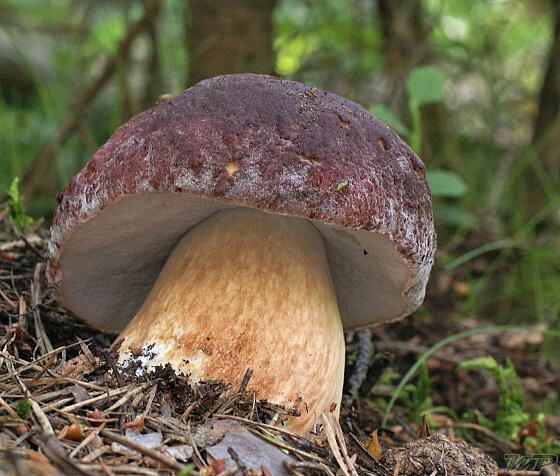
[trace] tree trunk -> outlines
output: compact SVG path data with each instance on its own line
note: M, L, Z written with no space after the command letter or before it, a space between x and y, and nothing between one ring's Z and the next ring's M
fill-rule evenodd
M385 70L391 82L390 98L392 102L389 106L392 111L406 123L409 122L408 113L408 98L406 92L406 82L412 70L420 65L432 63L433 54L429 40L430 29L425 20L426 16L420 0L378 0L378 12L384 39L385 61ZM445 149L451 144L442 138L449 137L447 111L441 103L423 106L421 112L422 135L423 139L422 150L418 151L424 161L429 163L442 156L453 157L455 156ZM448 164L454 167L459 164Z
M272 48L272 13L277 0L195 0L190 2L191 23L189 32L191 57L189 83L195 84L204 79L218 75L248 72L274 74L274 58Z
M554 37L549 54L549 60L540 95L538 115L535 121L533 137L533 146L535 146L539 161L556 191L560 185L560 4L553 0L551 4L555 17ZM546 196L539 181L532 170L529 175L527 197L531 214L538 212L541 208L547 204Z

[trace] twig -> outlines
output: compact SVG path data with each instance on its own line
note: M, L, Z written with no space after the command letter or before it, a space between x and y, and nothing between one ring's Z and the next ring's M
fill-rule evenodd
M361 456L366 463L377 471L380 476L391 476L391 473L368 452L361 442L353 433L349 433L350 438L354 441L359 451Z
M109 467L109 466L102 461L100 463L103 473L107 476L116 476L116 475Z
M178 463L175 459L165 456L154 450L145 447L121 435L105 429L101 430L102 435L115 442L139 452L156 460L172 469L180 471L185 467L182 464Z
M330 448L340 468L345 476L350 476L350 474L341 453L337 443L336 437L331 423L327 416L323 412L321 415L321 420L323 424L323 428Z
M204 464L206 464L204 459L202 458L201 454L198 449L198 447L195 441L190 428L190 421L187 425L187 434L189 439L189 443L190 443L196 455L200 461Z
M42 261L46 261L47 257L42 254L39 250L37 250L31 242L26 236L22 235L20 235L22 240L31 251Z
M125 475L129 475L131 470L131 466L122 464L120 465L111 465L109 471L109 467L104 463L99 463L88 466L88 468L97 471L96 475L100 474L100 472L104 472L105 476L112 476L118 474ZM135 465L134 468L134 476L159 476L163 472L156 470L154 470ZM201 474L194 470L189 472L189 476L195 476Z
M64 474L74 476L93 476L92 474L81 469L66 455L58 439L53 435L46 438L41 446L42 451L49 459L62 468Z
M371 362L371 357L373 349L372 336L371 329L367 328L356 332L356 337L358 345L357 355L348 384L349 387L347 393L342 396L342 406L346 407L350 407L355 399L361 386L365 379Z
M7 380L22 372L32 368L39 370L43 368L43 364L41 362L49 359L53 356L63 351L65 347L59 347L46 354L40 356L30 362L26 362L17 369L7 374L0 376L0 382ZM2 357L4 359L21 363L21 361L15 359L4 351Z
M130 390L131 386L126 386L128 387L123 387L109 391L101 395L92 398L88 400L82 401L64 408L60 410L67 413L73 412L75 410L91 404L118 396Z
M109 351L110 350L104 349L103 351L103 355L105 359L110 366L116 378L119 387L124 387L125 385L124 381L121 375L119 370L115 364L115 363Z
M12 309L15 309L17 306L17 304L13 301L0 289L0 295L8 304Z
M17 446L27 439L36 434L36 430L34 429L30 429L32 430L27 431L22 435L12 442L9 448L12 449L16 449Z
M30 236L25 242L21 237L17 240L4 243L0 243L0 251L10 251L13 249L19 248L19 249L23 248L27 245L33 244L42 244L44 240L39 236Z
M14 420L18 421L22 421L21 419L15 410L11 408L11 407L1 396L0 398L0 406L2 406L9 414Z
M247 469L246 465L242 462L239 456L235 450L231 447L227 447L227 451L230 456L236 464L238 468L241 472L243 474L247 474Z
M14 378L20 387L25 398L29 400L31 404L33 410L42 428L45 435L49 436L54 435L54 431L49 421L44 412L36 401L32 397L31 399L30 393L27 387L17 374L14 373ZM13 374L13 362L7 359L7 366Z
M65 142L79 127L89 105L100 91L113 76L117 70L117 66L121 59L127 57L133 41L146 27L150 22L154 21L160 6L160 0L149 0L145 7L143 16L136 22L130 25L126 36L119 44L118 50L106 63L100 75L83 94L75 104L72 116L61 126L54 140L45 145L28 166L21 182L22 195L30 197L38 180L42 176L47 165L54 156L57 147Z
M35 267L33 281L31 285L32 307L35 330L40 349L42 355L53 351L53 347L43 325L39 311L40 299L40 274L44 263L37 263Z
M73 458L78 454L80 450L89 444L95 437L97 435L105 428L107 422L103 421L101 425L97 428L93 429L76 447L69 455L72 459Z
M308 440L303 436L295 433L282 427L272 425L253 421L248 419L231 415L215 414L214 413L213 417L224 419L228 419L244 423L250 426L254 426L277 431L293 438L301 440L308 442Z
M243 378L238 391L237 393L241 395L245 392L247 386L252 376L253 372L254 371L248 368Z
M352 476L358 476L357 472L351 459L348 454L346 443L342 430L339 424L337 419L331 414L329 414L330 422L334 430L335 435L338 441L339 447L346 464L349 469Z
M116 409L120 407L134 396L139 393L143 391L151 385L152 385L152 382L147 382L134 389L125 395L120 399L104 411L104 413L109 413Z
M150 410L156 394L157 392L157 385L154 385L150 390L150 391L147 403L142 415L147 416Z
M284 465L288 467L288 469L298 469L296 468L309 469L314 470L323 471L330 476L334 476L334 474L328 466L321 462L307 462L303 461L301 462L289 463L286 461L284 461Z
M190 404L189 405L183 413L180 418L180 421L184 423L185 422L186 422L189 416L192 411L200 402L201 401L198 400L194 401Z
M90 463L94 461L101 456L112 449L110 445L103 445L85 456L80 460L83 463Z
M500 448L504 452L510 451L517 448L517 444L503 439L501 438L495 433L489 429L481 425L475 423L471 423L453 422L452 425L453 428L468 428L478 432L482 433L494 441Z
M81 350L91 364L95 365L98 363L87 345L80 337L76 336L76 338Z
M30 398L29 398L34 412L43 430L43 433L48 436L54 435L54 431L46 415L36 401Z
M12 281L12 285L13 285L15 280L20 280L32 278L32 274L21 274L15 275L11 274L10 276L0 276L0 281ZM17 289L14 287L14 289L18 295L18 300L19 298L19 293L17 293Z
M35 382L36 382L46 373L49 368L53 363L55 359L55 354L53 353L48 353L49 357L47 361L44 365L42 369L28 382L27 383L27 387L33 386Z
M319 456L307 452L296 448L289 445L285 443L280 442L277 440L268 438L252 428L247 428L248 431L258 437L266 441L267 443L272 444L280 448L301 456L321 462L325 460Z

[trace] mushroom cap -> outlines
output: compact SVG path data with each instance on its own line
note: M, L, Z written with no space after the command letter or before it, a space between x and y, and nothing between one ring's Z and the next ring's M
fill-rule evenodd
M139 114L120 127L65 188L52 222L47 275L68 307L93 327L109 332L120 332L141 306L175 244L193 226L216 211L229 207L252 207L271 213L310 219L323 237L344 329L354 329L401 318L413 312L423 300L436 245L430 193L422 161L393 131L357 104L336 95L301 84L264 75L240 74L217 77L201 82L176 97Z

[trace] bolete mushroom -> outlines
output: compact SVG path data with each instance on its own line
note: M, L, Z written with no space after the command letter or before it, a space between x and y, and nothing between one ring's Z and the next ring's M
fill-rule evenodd
M211 78L135 117L119 128L64 190L52 222L48 276L66 305L92 327L119 334L121 360L142 347L147 366L168 362L193 380L221 379L238 386L247 368L253 369L251 384L261 398L299 410L303 415L287 422L294 431L306 433L320 414L341 401L344 361L343 329L355 329L404 317L421 305L436 246L430 195L422 162L396 134L360 106L339 96L300 84L263 75L243 74Z

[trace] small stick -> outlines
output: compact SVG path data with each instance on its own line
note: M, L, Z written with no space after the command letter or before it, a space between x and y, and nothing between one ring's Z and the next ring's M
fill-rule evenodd
M267 438L259 432L251 428L246 429L254 435L259 437L267 442L267 443L272 444L280 448L301 456L321 462L325 460L319 456L298 449L293 447L274 439Z
M103 472L106 476L116 476L116 474L102 461L100 461L101 468Z
M20 239L0 244L0 251L10 251L16 248L24 248L26 245L26 241L20 238ZM43 240L38 236L31 236L28 240L27 238L27 243L32 244L40 244Z
M55 355L70 347L61 346L54 350L38 357L32 361L28 362L17 360L12 357L4 352L1 358L5 358L8 360L12 360L18 363L25 362L16 370L13 371L18 374L28 369L33 368L39 370L42 368L41 362L48 359L53 355ZM13 373L10 373L0 376L0 382L9 379L15 375ZM88 383L77 380L74 380L74 383L82 383L84 386Z
M121 375L119 370L116 366L111 356L109 351L106 349L103 350L103 355L113 371L114 374L117 380L119 387L124 387L125 383Z
M174 459L166 456L156 451L145 447L121 435L105 429L101 430L102 435L115 442L139 452L154 459L170 468L179 471L185 467Z
M27 331L28 327L27 326L27 314L26 303L23 297L23 296L20 295L18 306L18 326L22 329L26 331Z
M92 476L92 474L83 470L76 465L67 455L59 440L53 434L42 439L40 446L45 456L53 462L60 466L64 474L75 476Z
M136 388L125 395L120 399L108 408L103 411L107 414L126 403L131 398L137 394L143 391L153 383L151 382L147 382Z
M352 475L353 476L358 476L358 474L350 457L349 457L343 433L337 419L331 413L327 416L329 417L337 439L339 444L339 447L346 463Z
M321 418L325 435L326 435L329 446L339 466L345 476L350 476L350 474L341 453L337 443L336 437L331 423L327 417L323 412Z
M39 357L31 362L26 362L16 358L6 352L6 349L4 348L1 355L2 361L2 365L4 360L12 363L14 362L19 364L24 363L17 370L12 366L9 372L5 374L0 377L0 383L11 378L15 377L24 371L30 369L41 370L42 366L36 364L46 358L49 354L44 355ZM5 347L9 345L12 343L14 338L12 338L7 342Z
M46 373L49 368L53 363L55 359L55 354L53 353L49 353L49 357L47 361L39 372L39 373L34 376L27 384L28 387L31 386L40 378Z
M12 309L14 309L17 307L17 303L16 303L13 301L0 289L0 297L1 295L8 304L9 304Z
M57 407L65 404L75 400L76 399L72 396L58 400L55 401L47 405L45 405L43 409L45 413L51 411L51 410L60 411ZM61 412L64 413L66 412Z
M105 463L100 462L96 464L88 465L88 469L92 470L97 471L96 475L103 474L106 476L112 476L117 474L124 475L128 475L132 474L135 476L159 476L163 473L161 471L153 470L143 467L136 465L132 466L134 472L131 474L131 464L112 465L110 466L112 474L105 471L104 473L103 466L108 470L109 466ZM189 476L197 476L201 473L194 471L188 472ZM163 474L169 474L169 470L167 472Z
M207 464L203 458L202 457L199 451L196 443L194 440L190 427L190 421L187 425L187 432L189 440L189 441L195 452L197 457L203 464Z
M147 416L150 410L154 400L157 390L157 385L154 385L150 390L150 392L146 406L142 414L142 415Z
M0 398L0 404L10 415L13 418L17 421L22 421L21 419L15 410L1 397Z
M217 418L230 419L236 421L242 422L250 426L251 425L271 430L275 430L279 432L294 438L302 440L309 441L301 435L297 434L286 429L281 427L263 423L257 422L244 418L231 415L215 414L213 416Z
M20 236L22 240L25 244L36 256L40 258L43 262L47 260L47 257L42 254L39 250L37 250L30 240L25 236L24 235L20 235Z
M356 360L351 373L348 383L348 392L342 396L342 406L346 407L350 407L354 401L357 395L359 390L366 378L371 361L371 357L373 349L372 336L371 328L365 328L355 333L358 345Z
M95 358L87 345L80 337L76 336L76 338L79 344L82 351L90 363L95 365L97 364L97 360Z
M354 442L356 444L361 456L365 461L368 465L374 467L377 472L382 476L391 476L390 472L369 453L363 445L361 441L352 433L348 434Z
M243 378L238 391L238 394L242 394L244 393L253 373L253 369L248 368Z
M42 428L44 433L48 436L50 435L54 435L54 431L48 419L43 411L35 400L29 398L30 401L35 414Z
M85 456L80 460L83 463L90 463L107 452L110 451L111 447L110 445L103 445Z
M180 421L184 423L185 423L190 414L195 407L199 404L199 400L195 400L197 401L192 402L183 413L180 418Z
M33 281L31 287L31 291L33 315L35 330L41 353L42 354L53 352L53 347L43 325L39 309L40 299L40 274L44 263L37 263L34 270Z
M99 434L100 431L104 429L107 423L106 421L103 421L102 424L89 433L86 438L83 439L70 454L70 458L74 458L78 453L78 452L92 441L95 436Z
M130 386L125 387L121 387L117 389L112 390L105 393L96 397L91 398L91 399L80 402L61 409L61 411L69 413L75 410L91 404L118 396L130 390Z
M247 473L247 469L246 465L242 462L236 451L231 447L228 447L227 450L228 453L236 464L238 468L241 472L242 474L246 474Z
M324 463L320 462L314 463L316 462L307 462L301 461L303 462L286 463L289 467L294 469L298 468L324 471L328 474L334 476L334 474Z

